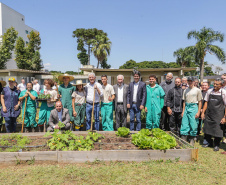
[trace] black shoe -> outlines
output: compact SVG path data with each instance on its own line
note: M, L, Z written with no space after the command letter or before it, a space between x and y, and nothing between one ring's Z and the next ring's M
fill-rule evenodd
M205 148L209 147L209 144L206 144L202 145L203 148Z
M213 150L214 151L219 151L219 147L217 146L215 146Z

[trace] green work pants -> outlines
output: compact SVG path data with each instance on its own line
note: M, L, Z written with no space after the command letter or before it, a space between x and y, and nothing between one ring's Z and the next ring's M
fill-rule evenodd
M27 105L25 114L24 125L25 127L29 127L33 128L37 126L36 117L36 107L31 106ZM24 109L22 109L22 119L23 121L24 113Z
M38 125L43 125L46 121L46 125L48 125L48 123L51 111L55 108L53 107L49 107L47 106L47 102L42 102L39 113L39 116Z
M102 101L101 106L101 113L102 123L102 127L103 131L114 131L113 124L113 102L107 103L103 103Z
M84 104L81 104L75 103L75 110L77 114L75 118L74 116L74 123L76 127L77 125L76 129L80 129L78 128L82 126L81 125L85 124L84 123L86 111L86 106L85 102Z
M181 135L185 135L196 136L197 134L197 130L199 122L199 118L196 119L195 116L197 114L198 110L198 105L195 103L186 103L185 108L184 114L182 120L181 130L180 131Z

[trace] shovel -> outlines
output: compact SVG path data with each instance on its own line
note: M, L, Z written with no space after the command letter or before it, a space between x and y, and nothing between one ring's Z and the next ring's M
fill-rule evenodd
M90 131L92 132L96 132L96 130L93 130L93 122L94 112L95 98L95 90L94 88L93 102L92 112L91 121L91 127Z
M23 133L24 122L26 109L27 102L27 98L28 98L27 96L25 100L24 113L23 117L22 126L21 133Z

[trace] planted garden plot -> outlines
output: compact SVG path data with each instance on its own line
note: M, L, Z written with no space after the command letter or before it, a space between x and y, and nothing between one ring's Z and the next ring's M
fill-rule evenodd
M59 132L59 130L55 130L55 132L45 134L45 136L25 136L12 134L3 136L5 143L2 138L0 144L1 150L0 157L0 161L5 162L9 160L13 160L13 158L8 157L18 155L18 157L25 155L30 157L35 156L40 160L48 160L52 158L53 161L64 162L79 162L92 161L97 159L109 161L112 160L138 161L154 159L154 160L161 159L172 159L179 158L183 161L188 161L193 159L197 160L198 156L197 153L197 149L195 149L186 142L171 133L167 133L159 129L154 129L151 131L147 129L143 129L139 132L130 133L126 128L121 128L116 132L77 132L65 131Z

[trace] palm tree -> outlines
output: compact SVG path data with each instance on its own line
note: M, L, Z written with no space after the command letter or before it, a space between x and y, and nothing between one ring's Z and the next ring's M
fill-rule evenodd
M204 59L207 53L214 54L222 63L223 64L225 63L226 57L224 52L223 49L218 46L211 44L215 41L218 41L223 42L224 39L224 35L222 33L215 31L213 31L213 29L204 27L199 31L190 31L188 34L188 39L194 38L198 41L197 42L195 46L190 46L185 49L189 50L187 51L193 53L195 57L195 62L200 65L200 79L201 83L203 81L204 69Z
M93 39L93 44L92 51L94 55L97 59L98 60L97 67L98 68L101 63L106 59L107 59L107 56L110 55L111 45L112 44L108 37L104 35L98 35L94 41Z
M191 62L195 61L194 60L194 58L189 52L186 48L184 49L185 48L180 48L173 53L174 57L176 57L176 63L182 67L186 67L190 66Z

